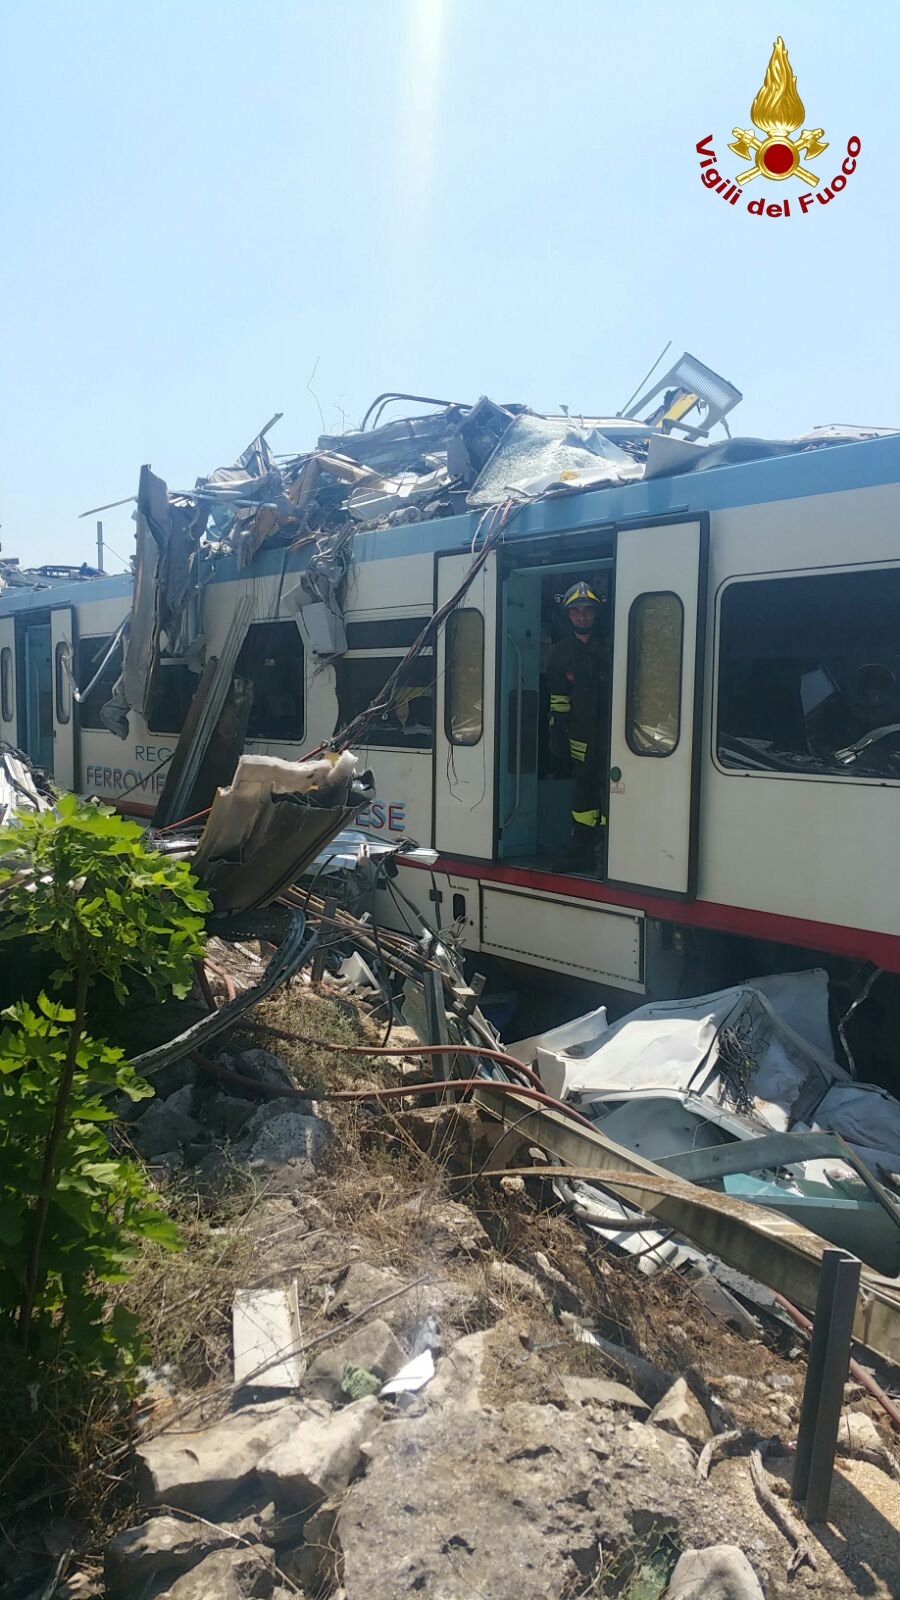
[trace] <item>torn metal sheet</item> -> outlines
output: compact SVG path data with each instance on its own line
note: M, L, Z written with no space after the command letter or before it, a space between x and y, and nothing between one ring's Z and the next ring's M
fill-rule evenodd
M154 815L154 826L163 827L194 814L191 805L196 797L198 780L211 742L219 726L229 697L233 691L235 665L253 613L253 599L245 594L238 602L228 628L219 656L207 664L196 690L176 747L168 777ZM237 742L236 731L240 719L235 718L235 762L243 741ZM215 788L211 786L203 801L212 800ZM247 702L247 719L251 709Z
M4 742L0 742L0 827L6 826L13 812L17 810L38 811L52 809L53 797L47 781L38 778L27 755Z
M710 1192L675 1177L598 1133L579 1125L563 1114L496 1089L486 1080L472 1095L473 1101L519 1136L556 1156L564 1165L542 1169L545 1176L596 1180L622 1199L653 1216L660 1227L668 1227L737 1270L811 1310L815 1309L821 1256L827 1244L804 1227L767 1209L751 1207L733 1197ZM900 1287L864 1267L853 1337L894 1363L900 1362Z
M765 979L691 999L655 1003L639 1008L596 1037L595 1048L545 1048L540 1037L535 1042L539 1071L552 1094L573 1100L587 1116L602 1119L617 1142L630 1143L625 1130L642 1126L644 1153L655 1155L774 1132L818 1130L840 1134L870 1169L900 1170L900 1103L880 1087L858 1083L833 1059L827 1017L827 976L817 970ZM712 1132L702 1141L691 1134L705 1121ZM680 1107L683 1143L676 1144Z
M347 751L338 758L296 763L263 756L241 756L232 786L217 792L193 862L195 873L212 896L218 913L246 910L269 903L299 878L325 844L351 822L359 810L374 798L370 780L354 781L356 759Z
M293 1390L299 1388L307 1364L303 1356L297 1285L295 1278L289 1284L272 1289L236 1290L233 1301L232 1316L234 1362L233 1379L234 1387L249 1386L255 1389Z
M877 1177L900 1168L900 1105L881 1089L855 1083L832 1057L826 973L817 971L781 975L695 999L644 1006L603 1032L594 1013L534 1042L539 1071L552 1094L572 1102L618 1144L691 1179L802 1221L811 1231L848 1250L890 1277L900 1273L900 1210ZM582 1208L607 1210L609 1201L578 1190ZM633 1250L630 1227L617 1243Z
M636 459L594 427L566 417L543 418L529 414L516 418L468 495L468 505L476 509L501 503L512 497L532 498L548 493L589 488L601 483L614 484L637 480L643 476L643 461Z
M161 1068L185 1057L195 1049L202 1048L233 1026L236 1020L271 992L294 976L313 952L318 941L318 933L306 934L306 918L298 911L293 914L288 934L277 948L259 981L238 994L231 1000L186 1029L175 1038L132 1059L130 1064L139 1076L150 1077Z

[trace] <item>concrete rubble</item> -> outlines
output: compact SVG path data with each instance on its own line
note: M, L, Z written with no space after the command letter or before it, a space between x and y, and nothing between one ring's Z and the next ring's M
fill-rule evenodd
M751 1356L767 1349L758 1317L728 1321L728 1305L691 1292L694 1314L707 1329L725 1328L733 1349L747 1349L746 1370L720 1371L705 1382L692 1367L647 1358L586 1314L577 1243L567 1265L541 1234L509 1255L498 1253L484 1214L424 1188L399 1206L408 1238L418 1240L425 1281L404 1260L372 1259L363 1240L320 1226L322 1184L334 1170L335 1135L316 1104L292 1091L290 1069L268 1051L250 1050L220 1058L241 1084L221 1083L187 1059L166 1081L168 1092L130 1125L138 1147L159 1144L155 1129L172 1128L182 1162L202 1165L224 1149L247 1166L290 1177L280 1192L291 1216L309 1207L310 1232L299 1234L290 1262L306 1302L297 1327L318 1329L291 1382L271 1401L235 1385L208 1413L167 1416L135 1448L144 1520L114 1536L105 1555L108 1593L229 1600L299 1594L330 1600L434 1600L490 1594L491 1600L545 1600L591 1593L677 1600L776 1600L817 1595L820 1572L786 1578L790 1548L752 1495L726 1492L727 1475L745 1467L750 1444L775 1440L775 1462L796 1434L800 1375ZM890 1480L895 1459L867 1411L846 1412L838 1450ZM379 1395L379 1389L418 1356L434 1374L414 1392ZM441 1108L408 1118L421 1145L443 1121ZM707 1478L701 1458L729 1426L733 1444L714 1457ZM475 1168L484 1162L474 1121L462 1142ZM527 1188L502 1198L516 1212L527 1204ZM577 1241L575 1224L557 1219Z

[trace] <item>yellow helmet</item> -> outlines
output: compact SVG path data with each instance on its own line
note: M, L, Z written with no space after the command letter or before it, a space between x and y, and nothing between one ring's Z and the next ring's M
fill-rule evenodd
M571 606L589 604L600 606L601 602L598 597L585 580L578 580L567 592L564 597L563 604L564 608L568 610Z

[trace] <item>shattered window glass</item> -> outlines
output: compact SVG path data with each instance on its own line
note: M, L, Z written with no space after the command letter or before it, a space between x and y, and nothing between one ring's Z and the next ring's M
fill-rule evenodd
M407 668L402 683L389 707L376 713L359 742L364 746L375 745L393 748L431 749L433 739L433 659L431 651L423 651ZM339 726L344 726L381 700L384 686L403 658L402 652L394 655L346 655L335 662L339 708Z
M253 685L253 699L247 735L247 740L293 742L303 738L305 723L305 671L303 642L296 624L292 622L269 621L251 624L236 661L235 675L249 679Z
M683 607L680 598L671 591L641 594L632 605L629 618L627 709L627 737L629 746L636 755L666 757L675 750L679 740L680 722L683 633Z
M728 585L721 598L716 749L719 763L731 769L900 778L900 566L739 582Z
M460 608L451 613L446 626L446 664L445 732L450 743L461 746L474 746L481 740L483 728L484 660L484 620L481 612L473 608Z

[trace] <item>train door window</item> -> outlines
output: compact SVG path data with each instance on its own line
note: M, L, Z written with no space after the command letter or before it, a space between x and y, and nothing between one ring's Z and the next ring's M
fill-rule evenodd
M445 734L451 744L469 746L477 745L483 736L484 660L484 617L475 608L461 608L452 612L447 622L446 647Z
M181 732L191 703L199 682L199 676L184 664L160 662L155 671L146 715L147 727L154 734L176 734Z
M121 670L121 650L117 649L106 664L89 693L80 700L78 708L78 721L82 729L104 729L100 714L101 709L108 701ZM112 635L83 637L78 640L76 660L76 680L81 689L91 684L110 645Z
M5 722L12 722L14 713L12 685L13 674L12 670L13 664L12 651L10 647L4 647L0 652L0 711Z
M673 754L680 737L682 662L684 613L681 599L673 592L656 592L639 595L632 604L629 615L628 668L626 703L626 734L629 747L636 755L663 757Z
M64 725L70 721L71 707L71 685L69 677L70 661L70 647L67 640L59 640L55 647L54 662L56 717L58 722Z
M375 712L360 738L361 745L408 749L430 749L433 741L434 666L432 652L424 649L406 668L401 686L390 698L390 703ZM345 726L383 700L383 692L386 684L403 659L404 650L391 654L359 653L346 655L335 662L340 726Z
M253 700L247 735L248 741L293 742L303 739L305 724L305 666L303 640L294 622L267 621L251 624L240 650L235 667L235 675L251 680L253 687Z
M727 586L721 596L716 750L719 763L726 769L900 779L900 567L735 582Z

